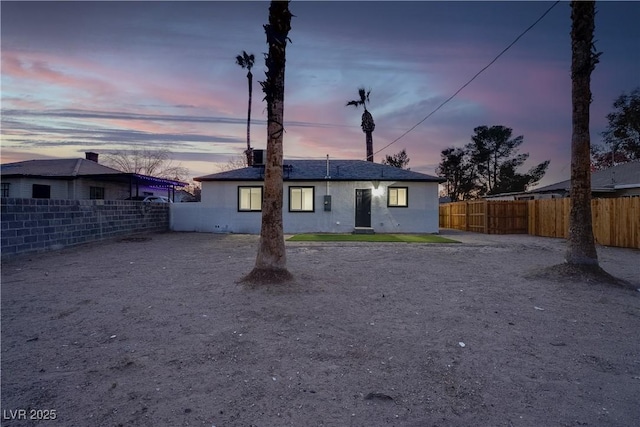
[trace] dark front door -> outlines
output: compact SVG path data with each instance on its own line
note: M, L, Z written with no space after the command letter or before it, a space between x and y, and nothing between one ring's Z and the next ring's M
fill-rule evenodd
M371 227L371 189L356 189L356 204L355 227Z

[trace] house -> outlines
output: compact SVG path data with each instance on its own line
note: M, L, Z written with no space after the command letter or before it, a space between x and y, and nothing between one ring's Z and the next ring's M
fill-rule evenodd
M604 170L592 171L591 178L592 197L597 197L601 198L610 197L640 196L640 161L633 161L608 168ZM484 197L490 200L527 200L569 197L571 179L531 190L526 192L504 193Z
M98 163L98 153L87 152L86 158L33 160L4 164L0 165L1 183L1 197L25 198L62 199L71 200L98 199L115 200L154 195L160 195L172 198L176 188L187 185L186 183L133 173L125 173Z
M443 182L441 178L390 166L357 160L328 160L285 160L283 167L283 225L285 233L317 232L334 233L343 233L363 230L369 232L438 233L438 183ZM256 234L260 232L264 177L264 165L243 168L195 178L202 183L201 203L177 204L172 206L172 229L180 231L198 231L244 233Z

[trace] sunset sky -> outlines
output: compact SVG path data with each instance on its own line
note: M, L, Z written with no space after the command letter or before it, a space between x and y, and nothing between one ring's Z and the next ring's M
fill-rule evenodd
M525 138L521 151L532 154L526 168L548 159L552 161L542 185L569 178L571 126L570 35L570 3L561 1L511 48L445 106L387 149L377 152L417 124L466 83L551 7L553 2L324 2L292 1L290 8L294 16L287 51L284 152L288 159L365 159L365 137L360 127L361 111L344 105L356 97L359 85L372 89L369 108L377 125L373 136L375 161L406 148L413 171L434 174L443 148L468 144L476 126L504 125ZM263 26L267 22L269 2L1 2L2 163L29 159L83 157L85 151L107 152L135 147L170 148L176 161L189 169L191 177L218 172L220 165L240 156L246 145L247 73L234 63L242 49L255 54L251 139L253 148L266 148L266 106L258 80L264 80L264 52L268 51ZM595 47L603 53L592 77L593 102L591 112L592 142L598 143L614 99L640 85L640 2L597 2Z

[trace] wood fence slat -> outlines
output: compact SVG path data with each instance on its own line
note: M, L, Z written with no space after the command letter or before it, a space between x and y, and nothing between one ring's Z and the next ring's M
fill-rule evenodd
M547 237L568 238L570 198L525 201L497 201L481 200L449 203L441 205L439 209L440 219L440 227L490 234L513 234L520 233ZM623 197L621 198L592 198L592 212L594 236L597 244L640 249L640 197Z

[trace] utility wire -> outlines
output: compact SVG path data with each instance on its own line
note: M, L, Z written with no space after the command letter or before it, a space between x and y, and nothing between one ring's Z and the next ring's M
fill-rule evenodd
M466 83L462 86L452 95L420 121L393 141L374 153L374 155L379 153L395 143L408 134L438 111L449 102L471 83L482 73L486 70L493 64L506 52L528 32L544 18L561 0L558 0L552 5L532 24L526 29L512 42L503 50L487 65L478 72Z

